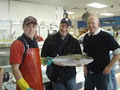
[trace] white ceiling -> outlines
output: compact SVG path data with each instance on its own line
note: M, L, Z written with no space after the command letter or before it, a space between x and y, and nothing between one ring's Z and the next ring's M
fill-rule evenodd
M28 2L37 3L50 5L61 6L66 10L71 11L76 13L68 16L70 17L68 18L74 19L81 20L81 17L85 12L89 11L90 13L94 13L100 17L104 17L105 16L101 16L100 13L104 13L105 12L115 14L115 16L119 16L120 14L120 0L11 0L14 1L21 1ZM100 9L98 9L86 6L86 4L88 4L92 3L95 2L107 5L108 7Z

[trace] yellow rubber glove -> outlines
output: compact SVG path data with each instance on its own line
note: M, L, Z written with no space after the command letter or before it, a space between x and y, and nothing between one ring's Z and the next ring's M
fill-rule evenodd
M33 90L35 89L31 89L27 82L22 78L18 80L17 82L18 86L22 89L20 90Z

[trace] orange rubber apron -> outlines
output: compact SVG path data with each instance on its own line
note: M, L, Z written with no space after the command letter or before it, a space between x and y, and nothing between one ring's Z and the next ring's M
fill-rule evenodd
M22 72L23 77L30 87L31 88L35 90L44 90L43 87L42 79L41 64L40 60L39 49L37 48L29 48L26 52L25 60L24 61L21 67L20 68L21 74ZM17 85L17 89L15 90L21 90Z

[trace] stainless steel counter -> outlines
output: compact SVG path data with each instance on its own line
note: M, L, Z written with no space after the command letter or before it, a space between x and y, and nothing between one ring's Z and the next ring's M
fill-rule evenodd
M0 48L0 66L10 65L9 64L9 48Z
M0 42L0 48L9 48L11 46L12 42Z

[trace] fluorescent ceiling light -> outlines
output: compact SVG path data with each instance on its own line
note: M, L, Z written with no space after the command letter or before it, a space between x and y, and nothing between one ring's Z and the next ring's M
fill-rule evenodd
M115 14L107 13L102 13L99 15L108 16L113 16Z
M65 11L69 14L75 14L75 12Z
M96 3L93 3L85 5L87 6L97 8L102 8L109 7L107 5Z

